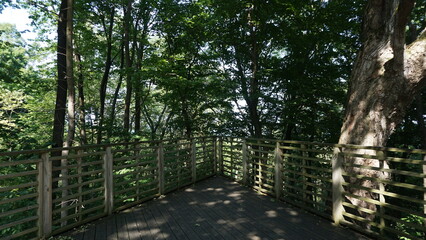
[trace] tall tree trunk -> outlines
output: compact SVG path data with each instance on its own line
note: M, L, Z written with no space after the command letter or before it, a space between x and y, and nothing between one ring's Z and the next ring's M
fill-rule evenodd
M66 36L67 4L67 0L62 0L61 2L58 23L57 33L58 37L57 42L57 82L56 99L54 119L54 124L52 138L53 143L54 147L62 147L64 140L64 132L66 109L67 94L66 63ZM54 161L53 164L58 165L57 161Z
M67 105L68 121L68 129L67 140L64 147L71 147L73 144L75 133L75 85L74 81L73 60L73 4L73 0L67 0L67 12L66 35L66 62L67 86L68 92L67 99L68 107Z
M112 102L110 118L111 119L110 124L107 131L108 139L112 134L112 130L114 126L116 110L117 101L120 89L121 89L121 87L123 79L124 59L124 49L122 46L120 52L121 57L120 64L120 73L117 86L115 90Z
M97 138L97 142L99 145L102 141L102 135L104 124L105 108L106 94L107 86L111 68L113 62L112 51L112 40L113 26L114 24L115 8L111 9L109 21L109 25L108 30L104 22L103 21L104 29L105 33L106 31L107 45L107 51L106 56L105 67L103 75L101 82L100 91L100 109L99 122Z
M250 9L248 18L249 22L251 47L250 48L251 71L252 77L251 75L250 81L249 96L250 100L248 105L251 121L253 125L255 137L259 138L262 137L262 126L259 114L258 109L260 94L260 90L258 74L259 66L259 53L260 53L258 44L257 35L258 27L253 18L254 11L256 6L255 7L254 3Z
M127 134L130 129L130 111L132 91L132 78L133 74L131 70L132 66L131 56L130 51L130 32L131 18L132 2L133 1L129 0L127 5L124 10L124 45L126 73L126 88L127 88L125 100L124 124L124 130Z
M370 0L367 4L364 15L362 34L362 48L358 55L352 72L344 121L341 131L339 143L344 144L356 144L372 146L384 146L397 125L401 122L407 109L424 84L426 71L426 62L424 54L426 50L426 37L420 37L405 49L405 30L409 16L414 4L414 0ZM364 175L376 178L388 178L387 173L348 166L345 170L350 173ZM380 167L380 161L362 158L347 157L345 161L346 165L354 164ZM353 184L371 188L377 188L377 184L371 181L352 178L348 180ZM353 198L347 198L355 205L376 211L375 205ZM353 194L363 197L374 198L372 194L366 191L358 189L347 189ZM364 153L373 154L368 150L356 153ZM368 215L367 218L375 218ZM384 167L388 167L386 163Z
M88 145L86 131L85 111L85 107L84 86L83 67L82 63L81 56L80 54L76 54L76 61L78 64L78 76L77 80L78 98L79 121L80 129L80 145Z

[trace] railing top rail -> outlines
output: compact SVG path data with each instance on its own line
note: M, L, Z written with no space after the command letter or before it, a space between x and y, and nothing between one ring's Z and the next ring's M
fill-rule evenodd
M93 148L103 148L108 147L128 145L143 144L157 144L161 142L176 141L186 140L189 141L196 139L211 138L215 138L215 136L200 136L202 137L182 138L178 138L158 140L135 141L131 142L112 143L94 144L84 145L80 146L66 147L46 148L42 149L32 149L28 150L0 152L0 157L3 156L14 156L24 154L41 154L51 152L57 152L67 150L81 150Z
M246 138L236 137L243 139L247 141L268 141L276 143L277 142L281 143L294 144L314 145L321 146L325 146L337 148L356 149L374 150L378 151L397 152L403 153L422 154L426 154L426 149L408 149L389 147L371 146L367 146L351 144L336 144L332 143L316 142L301 141L295 140L281 140L277 139L259 138L252 138L250 137Z
M77 146L65 148L64 147L54 148L37 149L17 151L7 152L0 152L0 156L14 156L24 154L41 154L51 152L57 152L65 150L81 150L93 148L103 148L107 147L120 146L140 144L157 144L161 142L176 141L183 141L181 140L191 141L195 139L212 138L222 137L223 138L236 138L248 141L269 141L275 143L277 142L287 144L296 144L313 145L320 146L337 148L356 149L360 149L380 151L395 152L401 153L422 154L426 154L426 149L408 149L388 147L372 146L366 146L351 144L338 144L319 142L313 142L294 140L284 140L265 138L261 138L224 136L213 136L206 136L187 138L179 138L171 139L155 140L139 141L116 143L110 143L96 144Z

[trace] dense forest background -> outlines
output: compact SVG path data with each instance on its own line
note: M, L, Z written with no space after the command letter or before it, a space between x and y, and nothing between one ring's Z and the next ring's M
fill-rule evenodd
M72 135L71 145L124 141L133 139L154 140L177 136L222 135L247 136L327 142L337 142L339 138L351 69L360 45L361 18L366 0L303 0L230 1L226 0L82 0L74 2L72 14L73 85L58 85L61 74L60 50L61 38L70 33L65 33L63 5L68 1L48 1L36 0L20 2L0 1L0 9L9 6L28 9L38 37L32 41L25 41L13 25L0 22L0 151L47 147L54 144L54 112L67 109L56 106L58 95L71 97L74 108L71 116L69 111L62 123L62 140ZM419 94L402 123L387 145L418 148L422 146L425 100ZM426 1L417 1L407 31L407 43L426 25ZM75 123L75 130L70 128L70 122Z

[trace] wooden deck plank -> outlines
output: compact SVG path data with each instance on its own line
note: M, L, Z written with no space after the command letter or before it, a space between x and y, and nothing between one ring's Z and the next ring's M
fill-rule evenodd
M173 200L178 199L178 201L181 205L182 206L188 206L188 211L192 217L192 225L193 223L196 228L201 228L205 234L203 238L212 239L225 239L220 234L216 226L212 222L210 218L204 214L200 213L201 212L197 210L197 204L198 204L196 199L189 197L188 198L189 194L182 194L177 198L173 198Z
M168 222L159 211L157 208L158 204L157 204L150 206L151 213L156 222L157 226L163 234L164 239L168 239L175 240L177 239L172 228L171 228L169 223Z
M111 216L110 216L105 219L107 226L106 232L107 238L109 240L118 240L117 232L116 221L115 215Z
M138 228L139 233L141 237L141 238L149 240L154 239L153 235L151 232L151 230L148 225L145 219L145 208L140 208L138 209L134 209L134 211L132 211L133 218L136 222L136 224Z
M116 219L117 233L118 240L128 240L130 239L128 231L125 217L125 213L121 213L116 215Z
M176 220L186 232L188 232L190 239L210 239L209 230L205 228L205 219L198 218L198 216L194 214L193 210L190 205L185 202L182 202L181 198L182 198L181 194L177 194L172 197L174 198L169 198L172 206L172 208L168 208L173 217L174 216Z
M218 229L223 230L230 230L226 227L229 225L234 231L231 233L234 238L239 238L244 235L249 236L253 236L253 229L257 229L258 227L254 225L250 222L246 220L244 216L235 212L235 209L231 208L224 207L224 205L218 205L214 207L208 205L218 203L218 200L214 200L212 203L212 199L206 198L207 194L199 192L195 192L194 198L200 199L203 207L203 212L210 212L210 218L218 223Z
M81 236L89 240L102 238L115 240L120 239L138 240L145 239L224 239L228 240L235 239L282 239L286 240L303 239L335 240L344 239L352 240L369 239L348 229L335 227L328 221L292 207L282 202L278 202L267 196L261 195L245 187L221 177L214 177L198 183L191 187L169 194L163 198L147 202L139 206L94 223L97 225L89 228L81 234L68 234L75 237Z
M180 226L173 217L168 212L162 205L158 204L154 204L150 207L155 211L156 211L160 214L161 214L163 220L166 221L174 235L175 239L181 240L182 239L188 239L188 238L185 233L181 228Z
M98 224L97 222L94 228L95 230L95 239L107 239L107 228L108 228L106 219L102 219Z

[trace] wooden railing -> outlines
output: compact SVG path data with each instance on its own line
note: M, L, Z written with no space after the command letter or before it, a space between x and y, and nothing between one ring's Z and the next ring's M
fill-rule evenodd
M216 138L211 137L189 139L169 140L158 142L144 142L117 144L111 144L76 147L65 149L50 149L0 153L0 239L38 239L57 234L86 223L167 193L174 190L216 174Z
M57 234L86 223L167 193L216 174L221 174L275 198L334 221L337 225L345 225L378 238L389 239L425 239L426 197L425 150L414 150L305 142L225 137L205 137L201 138L145 142L85 146L66 149L50 149L0 153L0 239L37 239ZM362 169L371 170L389 177L379 178L352 173L347 169ZM375 167L363 166L348 162L348 158L367 159L376 163ZM373 187L355 185L353 179L368 180ZM369 198L355 194L354 189L370 193L373 197ZM363 204L354 205L348 199L359 199Z
M416 150L317 143L296 141L287 141L256 139L245 139L228 137L220 140L219 147L220 156L219 163L221 171L224 175L253 188L262 193L267 194L317 215L330 219L337 224L345 225L377 238L386 239L426 239L426 229L425 225L426 213L425 160L426 150ZM376 167L362 166L343 160L349 158L357 158L375 161ZM365 169L373 171L377 174L390 177L380 178L351 173L350 169ZM354 184L354 179L371 181L373 188ZM355 194L356 190L362 190L374 196L369 198ZM349 197L359 200L363 204L355 205L348 201ZM389 163L389 168L384 166ZM373 211L371 206L376 206Z

